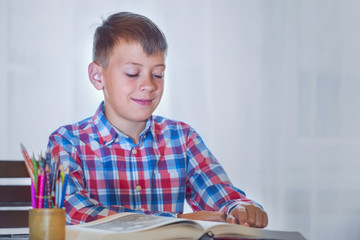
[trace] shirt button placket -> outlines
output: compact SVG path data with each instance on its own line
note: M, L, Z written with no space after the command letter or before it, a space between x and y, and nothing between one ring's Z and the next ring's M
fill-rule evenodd
M135 156L137 154L137 150L134 148L133 147L132 152Z
M132 155L133 153L132 159L133 159L132 163L133 165L133 169L135 169L137 170L133 172L133 179L135 187L135 204L136 208L140 208L141 206L140 196L140 192L142 188L137 182L138 178L137 173L138 171L136 161L137 161L136 159L137 149L135 148L134 147L131 151Z

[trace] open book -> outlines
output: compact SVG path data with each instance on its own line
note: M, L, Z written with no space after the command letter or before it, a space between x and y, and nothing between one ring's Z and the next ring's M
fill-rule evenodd
M163 217L131 213L121 213L109 216L102 219L87 223L78 225L66 226L66 240L97 240L104 239L109 240L118 239L145 240L178 239L219 239L223 238L227 239L231 238L250 239L297 240L301 240L305 239L300 233L294 232L274 231L254 228L232 224L216 222L192 220L177 218Z

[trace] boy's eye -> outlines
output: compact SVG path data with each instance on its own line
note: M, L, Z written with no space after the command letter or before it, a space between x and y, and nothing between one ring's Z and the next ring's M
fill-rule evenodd
M163 75L161 75L153 74L154 77L160 79L164 78L163 77Z
M127 73L126 75L131 78L134 78L138 76L138 74L131 74Z

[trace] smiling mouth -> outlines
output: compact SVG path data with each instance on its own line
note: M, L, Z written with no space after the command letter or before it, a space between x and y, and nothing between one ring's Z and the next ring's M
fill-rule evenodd
M131 99L140 105L146 106L151 104L152 103L152 99Z

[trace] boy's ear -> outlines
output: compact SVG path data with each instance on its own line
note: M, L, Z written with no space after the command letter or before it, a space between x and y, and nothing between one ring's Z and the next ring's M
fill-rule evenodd
M101 90L103 89L104 85L102 75L102 67L96 63L94 62L93 62L89 64L88 69L88 73L90 82L93 84L96 89Z

